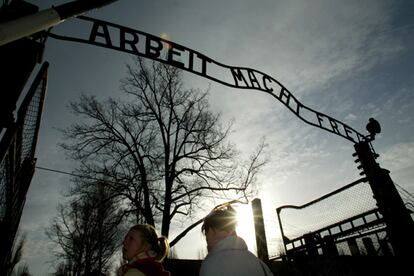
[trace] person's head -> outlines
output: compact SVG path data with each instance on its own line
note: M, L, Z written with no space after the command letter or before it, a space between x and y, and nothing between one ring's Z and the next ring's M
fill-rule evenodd
M158 236L156 230L152 225L144 224L138 224L131 227L124 239L123 244L123 249L122 251L124 259L129 261L139 254L146 251L152 251L156 254L156 258L161 261L168 255L169 247L168 240L162 236Z
M230 206L232 205L228 205L224 207L220 206L218 209L217 207L210 212L210 214L205 217L202 227L202 231L206 237L208 251L214 248L215 245L220 241L225 238L236 234L237 219L236 218L236 211Z

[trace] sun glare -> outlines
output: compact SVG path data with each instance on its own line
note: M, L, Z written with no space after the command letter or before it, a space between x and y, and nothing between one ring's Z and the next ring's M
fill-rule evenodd
M244 205L240 205L236 208L237 212L237 222L238 224L236 230L238 235L244 239L250 251L256 254L256 244L254 227L253 216L252 208L250 204L246 205L242 204Z
M167 41L170 41L170 39L169 35L165 32L164 31L161 35L161 38ZM167 42L167 48L170 49L172 48L172 45L171 44Z

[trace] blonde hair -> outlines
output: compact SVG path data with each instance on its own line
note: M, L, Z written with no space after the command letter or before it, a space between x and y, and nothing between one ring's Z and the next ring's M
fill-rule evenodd
M167 238L163 236L158 236L156 229L151 225L147 224L137 224L132 227L131 226L131 230L135 230L139 232L144 241L148 243L151 247L151 250L156 254L156 258L160 261L161 261L168 255L169 251L169 243Z

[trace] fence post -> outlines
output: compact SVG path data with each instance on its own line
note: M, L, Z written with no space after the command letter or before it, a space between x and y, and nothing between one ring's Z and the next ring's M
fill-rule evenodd
M366 175L379 209L387 226L387 232L395 254L397 256L408 256L414 246L414 223L389 174L389 171L380 167L378 163L375 161L376 155L371 149L368 141L362 141L354 145L356 151L355 155L359 158L355 161L362 164L357 168L361 168Z
M269 256L268 253L267 242L265 232L263 216L262 209L261 201L258 197L252 201L252 205L254 221L255 232L257 249L258 258L265 262L266 264L269 260Z
M377 256L377 253L374 246L372 239L370 237L366 237L362 239L362 241L364 245L367 256Z
M277 207L279 208L276 208L277 219L279 224L279 228L281 233L283 246L285 255L284 256L283 260L288 260L288 252L286 244L286 239L287 239L284 234L283 227L281 222L280 213L282 209L282 207Z
M351 237L351 238L347 240L347 243L350 250L352 256L360 256L361 254L355 237Z

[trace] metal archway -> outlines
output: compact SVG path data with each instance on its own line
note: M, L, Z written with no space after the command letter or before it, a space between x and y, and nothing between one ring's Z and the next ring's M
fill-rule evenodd
M401 256L410 251L414 245L414 224L397 191L391 179L387 170L380 168L379 164L375 162L376 155L369 143L373 137L365 136L346 124L329 116L304 105L284 86L280 82L269 75L251 68L230 66L218 62L197 51L159 37L137 30L89 17L79 16L78 20L89 25L89 37L69 37L48 32L48 36L58 39L89 44L119 51L151 59L171 65L222 84L233 88L257 90L271 95L283 104L300 119L308 124L339 136L355 144L356 155L361 165L357 168L362 168L367 177L389 229L392 242L397 255ZM61 22L65 19L77 15L93 8L108 4L116 0L103 1L93 0L87 8L83 6L76 6L82 2L76 1L54 8L36 14L38 26L33 30L19 32L19 37L4 39L2 32L7 32L14 36L12 26L25 23L24 27L33 23L30 18L23 18L15 23L9 22L0 25L0 46L15 40L46 29ZM118 34L114 40L113 33Z

